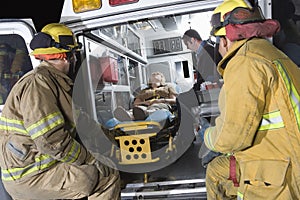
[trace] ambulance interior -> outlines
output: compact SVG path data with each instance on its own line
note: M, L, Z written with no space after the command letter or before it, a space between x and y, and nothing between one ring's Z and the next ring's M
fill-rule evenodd
M220 88L209 89L193 93L195 56L183 43L181 39L184 32L190 28L197 30L203 39L209 39L210 26L209 21L214 8L222 1L218 0L203 0L199 1L187 0L151 7L138 9L134 12L121 12L127 5L113 7L119 12L107 14L101 9L90 12L83 12L73 19L73 15L63 9L61 22L71 27L79 41L83 44L76 72L74 76L75 83L73 92L75 109L79 108L90 116L101 128L101 135L85 135L91 131L91 127L86 127L83 133L79 132L81 138L89 150L96 154L104 152L117 166L120 170L122 182L122 199L206 199L205 176L205 170L198 155L201 145L195 130L195 113L209 119L212 125L219 111L216 103ZM174 108L174 115L176 119L166 128L154 122L132 122L117 124L109 124L114 117L113 112L117 105L129 110L132 106L132 102L136 93L146 86L150 75L153 71L160 71L165 75L167 83L174 85L179 93L178 102ZM275 46L290 47L289 52L299 66L300 22L300 7L298 1L294 0L295 9L281 5L288 1L275 0L265 1L258 0L266 17L273 17L280 20L284 28L289 28L287 22L294 22L296 29L289 31L292 35L286 35L281 31L273 39ZM0 34L0 43L5 42L15 49L9 53L14 56L17 48L23 50L27 56L30 51L27 47L30 41L18 37L18 32L10 33L14 29L5 25L5 34ZM22 74L15 76L8 76L1 70L1 92L0 109L4 106L6 96L15 82ZM29 57L24 57L25 64L21 71L26 72L38 65L38 61L30 61ZM3 63L3 52L7 52L6 46L0 46L0 62ZM146 144L135 147L133 143L138 141ZM65 1L69 10L72 1ZM141 6L143 1L134 1ZM101 142L103 136L108 139ZM291 11L295 14L284 14ZM148 5L154 1L147 1ZM288 46L284 45L287 39ZM107 4L102 6L107 9ZM106 145L107 149L101 150ZM125 144L129 141L130 145Z
M94 38L99 38L100 44L90 41L84 44L91 45L87 48L91 49L87 59L90 66L91 81L96 101L95 104L96 110L91 109L96 115L99 122L104 123L113 116L110 115L117 106L121 106L127 110L131 109L134 97L139 91L147 86L150 74L156 71L162 72L166 78L166 82L173 85L178 93L186 92L190 90L194 83L194 73L195 59L194 55L183 43L181 38L184 32L191 28L197 29L203 38L208 38L210 29L209 20L211 12L208 12L158 17L158 18L150 19L103 27L90 31L90 35ZM108 106L101 98L110 99ZM109 110L109 112L104 111Z
M175 189L179 186L187 192L192 184L193 189L187 193L195 193L205 195L205 170L202 166L198 154L201 144L197 139L194 128L194 113L182 102L178 101L174 108L174 121L170 122L168 127L162 126L155 121L132 121L115 124L111 121L114 117L113 110L119 106L128 109L132 108L134 96L147 85L151 72L160 71L165 75L167 83L174 86L179 95L187 93L186 100L196 102L196 106L206 102L216 102L220 88L216 88L209 91L205 91L196 95L193 90L195 58L194 54L183 44L182 37L185 31L191 28L197 30L203 39L208 39L210 30L210 22L211 10L200 10L196 12L176 14L143 19L122 23L98 27L85 31L78 35L79 41L83 44L84 54L82 58L86 61L87 67L80 67L79 73L82 74L82 81L75 80L75 97L79 96L78 101L82 103L85 110L101 125L103 133L114 139L117 145L112 145L111 159L115 161L121 172L124 190L122 193L123 197L132 195L132 191L137 189L142 190L140 184L154 184L165 185L160 194L167 196L166 191ZM217 104L209 105L203 114L214 123L214 118L218 113ZM141 145L135 150L133 143L142 141L146 144ZM126 147L128 140L130 145ZM88 148L93 145L87 144ZM179 190L178 195L183 192ZM82 91L86 91L84 96Z

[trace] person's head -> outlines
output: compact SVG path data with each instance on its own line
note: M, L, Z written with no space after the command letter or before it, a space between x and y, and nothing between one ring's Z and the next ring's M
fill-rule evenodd
M30 42L30 46L32 50L31 55L35 56L36 59L43 60L47 61L54 65L54 67L67 74L70 68L75 66L76 60L75 51L82 47L77 42L72 31L66 26L62 24L58 23L50 23L42 28L41 32L37 33Z
M153 72L150 77L149 80L149 84L152 88L156 88L160 86L165 85L165 76L160 72Z
M196 52L199 47L200 43L201 43L202 39L198 32L197 31L193 29L190 29L186 31L183 36L182 39L187 48L195 52Z
M217 37L220 37L220 41L219 50L222 56L224 56L224 52L226 53L231 46L232 42L244 39L248 39L254 37L270 37L276 33L280 28L279 23L275 20L269 20L265 19L259 6L257 5L253 5L247 0L224 0L214 11L211 20L212 29L210 34Z

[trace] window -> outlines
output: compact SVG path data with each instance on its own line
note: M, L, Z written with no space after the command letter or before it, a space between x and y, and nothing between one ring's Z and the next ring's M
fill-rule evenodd
M9 93L14 84L27 72L33 68L30 59L28 51L26 47L25 42L21 36L14 34L7 35L0 35L0 104L4 104Z

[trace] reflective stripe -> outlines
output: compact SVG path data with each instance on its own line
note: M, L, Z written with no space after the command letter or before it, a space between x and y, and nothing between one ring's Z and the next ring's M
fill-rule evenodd
M64 122L63 117L59 111L55 113L51 114L36 123L32 125L26 130L24 126L24 121L14 120L8 119L4 117L0 117L0 130L8 131L12 131L24 134L30 135L32 139L34 139L44 134L48 131L53 129L56 127L61 126ZM48 167L57 162L57 161L49 156L44 156L44 158L39 159L34 163L24 168L16 168L3 171L2 175L5 180L14 180L22 177L23 176L41 169ZM70 151L62 159L63 162L67 162L71 163L77 160L81 151L81 147L79 143L73 140L72 146Z
M0 130L10 131L14 131L25 134L29 134L34 139L52 129L64 123L64 121L63 117L60 112L58 112L49 115L38 122L25 129L23 121L9 119L4 117L0 117Z
M0 56L7 56L8 54L6 50L0 50Z
M27 128L28 131L32 139L34 139L59 126L63 124L64 124L64 119L61 113L60 112L56 112L56 113L51 114L46 117L42 119L38 122L34 124ZM71 163L76 161L81 151L80 146L81 145L74 140L73 141L71 149L63 159L62 157L62 161Z
M12 74L12 78L15 79L19 79L21 77L20 74L14 73L16 74Z
M67 155L61 160L64 162L72 163L72 162L76 161L81 151L80 144L74 140L73 141L72 147L71 149Z
M16 180L33 173L38 171L46 169L58 162L46 154L41 156L35 159L35 163L29 165L23 168L19 168L3 169L1 170L2 174L2 179L3 181L7 181Z
M9 131L13 131L24 134L28 134L26 129L25 129L23 121L8 119L4 117L0 117L0 130Z
M280 111L275 111L275 112L264 114L260 126L258 130L265 130L276 129L284 127L284 124L282 118L280 114Z
M5 73L3 74L2 74L4 79L10 79L11 78L11 74Z
M207 128L205 132L206 132L208 133L204 134L204 137L205 143L207 147L208 148L214 151L216 151L214 147L214 145L211 138L211 133L214 131L215 127L211 127Z
M47 116L36 123L27 128L28 131L32 139L34 139L42 135L56 127L63 124L64 123L64 119L61 113L60 112L56 112Z
M242 193L238 191L237 194L237 200L243 200L243 193Z
M300 96L297 91L293 83L285 69L281 63L277 60L278 61L274 61L274 63L277 67L288 91L289 96L297 122L299 131L300 131Z

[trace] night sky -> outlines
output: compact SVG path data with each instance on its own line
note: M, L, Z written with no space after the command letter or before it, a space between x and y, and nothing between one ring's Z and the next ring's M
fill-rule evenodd
M29 18L33 19L36 29L39 32L46 24L54 22L59 22L61 12L64 0L24 0L18 1L9 0L7 1L1 3L3 3L0 7L0 18Z

